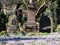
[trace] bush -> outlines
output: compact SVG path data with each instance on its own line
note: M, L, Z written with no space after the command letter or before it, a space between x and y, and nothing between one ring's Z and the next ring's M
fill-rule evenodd
M8 22L8 18L7 17L4 13L0 13L0 32L4 30L6 30L6 23Z

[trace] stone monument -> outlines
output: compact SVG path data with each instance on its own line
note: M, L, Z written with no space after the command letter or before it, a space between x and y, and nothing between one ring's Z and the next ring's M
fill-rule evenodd
M19 31L19 28L18 21L15 15L12 15L9 17L8 28L7 32L11 34L16 34L17 33L18 35Z
M13 34L19 34L20 32L18 22L16 15L15 15L13 10L14 10L13 8L12 11L10 12L12 12L9 17L8 21L7 32L12 35ZM9 9L9 11L10 11L10 10Z

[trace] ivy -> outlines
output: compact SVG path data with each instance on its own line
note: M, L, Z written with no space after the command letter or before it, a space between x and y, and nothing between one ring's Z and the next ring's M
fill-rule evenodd
M56 24L58 18L57 15L58 3L59 2L56 1L52 2L51 10L53 15L54 15L54 18Z
M27 9L25 4L23 4L19 7L23 10L26 10Z

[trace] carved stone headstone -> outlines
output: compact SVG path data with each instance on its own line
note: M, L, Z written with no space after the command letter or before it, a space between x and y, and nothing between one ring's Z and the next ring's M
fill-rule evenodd
M8 25L9 23L8 30L6 30L10 33L14 34L18 33L17 34L19 33L19 28L18 21L15 15L11 15L9 18L9 20Z
M40 30L38 31L43 32L49 32L50 34L51 30L51 25L49 17L45 16L42 16L40 20Z

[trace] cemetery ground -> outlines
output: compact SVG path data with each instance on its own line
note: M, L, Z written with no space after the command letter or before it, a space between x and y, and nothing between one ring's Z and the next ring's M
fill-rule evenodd
M48 33L41 34L43 33L36 34L38 33L34 34L33 33L29 34L26 34L26 36L22 36L21 34L17 36L18 35L12 36L5 37L7 36L0 37L0 45L4 45L2 44L7 45L60 45L60 34L56 33L52 34L54 33L46 34Z
M6 31L3 31L0 33L0 45L3 45L4 44L4 45L60 45L60 32L52 32L52 33L47 33L46 31L45 33L41 33L41 32L40 33L29 32L29 33L26 33L24 30L23 32L25 32L24 34L22 33L22 28L20 28L21 29L20 34L18 34L17 35L15 34L14 35L12 34L11 36L10 34L7 33ZM60 27L60 25L58 25L56 30ZM24 35L24 34L26 34Z
M18 33L10 33L6 31L2 31L0 34L0 45L4 44L5 45L10 45L8 44L13 45L60 45L59 41L60 43L60 32L58 32L60 27L60 25L58 25L56 29L58 31L56 32L49 33L45 32L44 33L38 32L39 33L35 32L30 32L28 33L25 31L20 27L20 33L16 32ZM14 17L14 16L13 15L13 17ZM12 19L12 18L11 17L11 19ZM11 21L11 20L10 19L10 21Z

